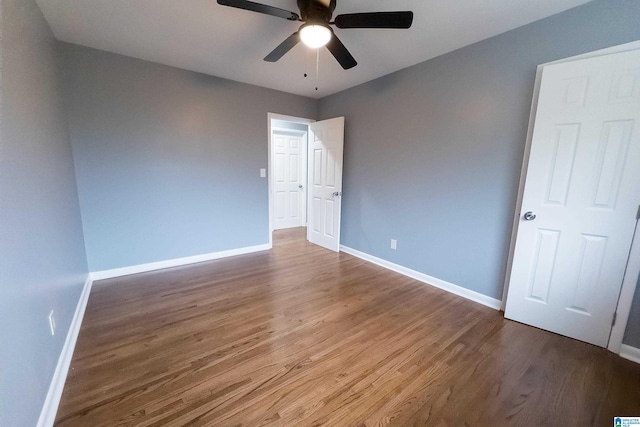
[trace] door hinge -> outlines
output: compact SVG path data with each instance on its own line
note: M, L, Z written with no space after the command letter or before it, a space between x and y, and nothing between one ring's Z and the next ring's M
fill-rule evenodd
M617 312L614 312L612 322L611 327L614 327L616 323L617 316Z

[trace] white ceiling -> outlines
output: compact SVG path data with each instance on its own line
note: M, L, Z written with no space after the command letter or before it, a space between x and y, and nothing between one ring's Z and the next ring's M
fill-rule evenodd
M36 0L56 37L60 40L234 80L316 98L320 98L543 18L591 1L584 0L338 0L335 15L345 13L398 10L413 10L414 24L410 30L336 29L336 33L358 62L358 66L346 71L341 68L325 48L320 51L318 91L315 90L315 54L300 43L275 64L261 60L283 40L298 29L300 24L270 16L218 5L215 0ZM253 0L297 12L296 0ZM305 63L310 76L304 79Z

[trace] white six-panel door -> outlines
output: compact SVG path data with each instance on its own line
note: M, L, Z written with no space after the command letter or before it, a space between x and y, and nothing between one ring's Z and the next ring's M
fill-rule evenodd
M505 314L508 318L601 346L606 346L634 232L640 197L640 50L546 66L543 70L516 241Z
M282 131L274 131L272 137L272 149L273 155L272 162L274 205L274 229L280 229L304 226L306 217L306 193L305 189L306 141L305 135Z
M309 241L337 252L340 244L340 229L342 186L342 172L344 133L344 116L309 124L309 139L308 162L309 178L309 203L307 237Z

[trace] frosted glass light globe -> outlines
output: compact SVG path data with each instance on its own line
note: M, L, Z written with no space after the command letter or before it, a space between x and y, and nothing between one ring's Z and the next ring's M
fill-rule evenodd
M323 25L312 24L303 26L300 30L300 37L303 43L309 47L313 48L317 48L321 47L325 45L330 41L331 37L331 30L327 27Z

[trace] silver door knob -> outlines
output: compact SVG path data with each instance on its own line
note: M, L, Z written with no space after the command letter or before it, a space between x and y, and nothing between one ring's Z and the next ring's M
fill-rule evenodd
M334 192L333 194L332 192L332 197L339 196L343 195L342 194L342 192Z
M298 189L302 189L303 187L301 183L298 187L300 188Z
M527 211L523 216L524 220L529 221L535 220L536 216L536 214L530 211Z

